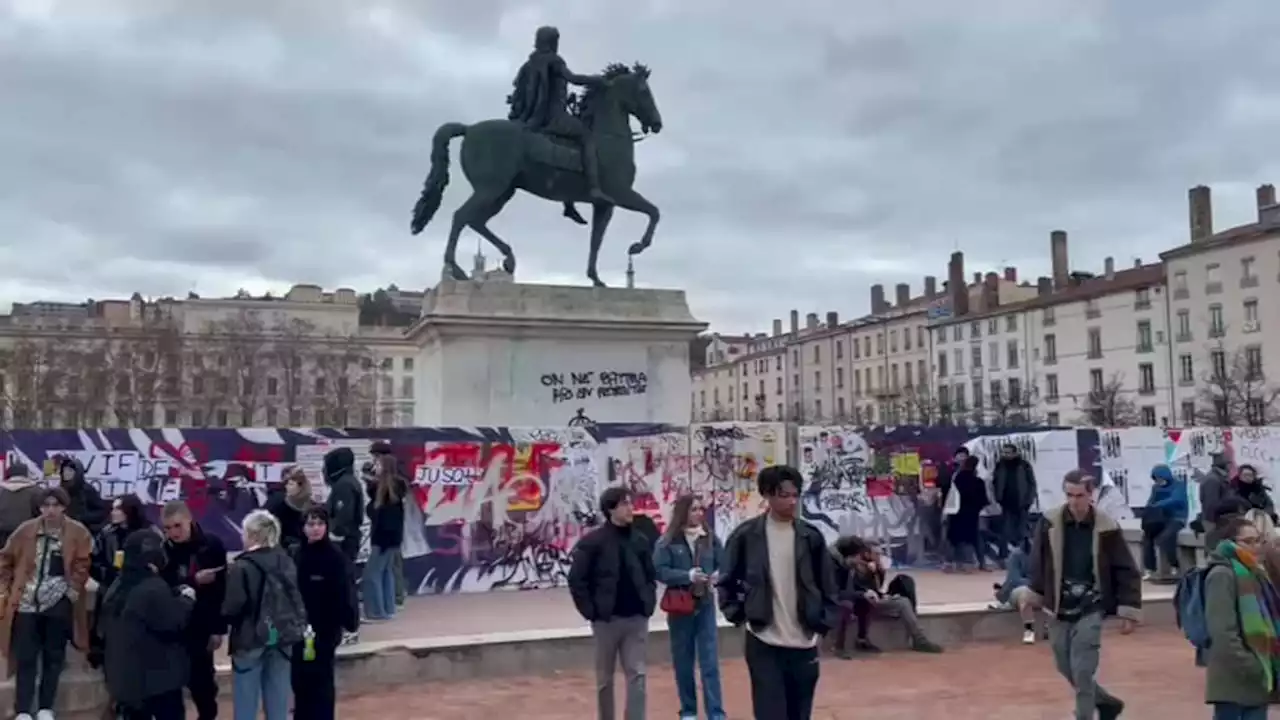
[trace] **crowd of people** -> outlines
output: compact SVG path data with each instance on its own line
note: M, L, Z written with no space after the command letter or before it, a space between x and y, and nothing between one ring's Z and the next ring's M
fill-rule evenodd
M111 703L103 716L128 720L169 720L186 717L185 689L200 720L213 720L220 712L214 655L225 643L233 671L231 706L235 720L287 718L330 720L335 716L335 659L337 647L353 640L360 624L390 620L405 600L400 557L408 483L385 442L372 447L372 461L357 471L354 452L345 447L330 451L324 461L325 502L315 500L310 479L297 466L284 471L282 492L242 521L243 550L231 560L220 538L203 530L184 501L173 501L162 508L158 527L148 520L138 496L124 495L106 504L74 458L60 459L60 484L49 488L22 463L9 464L0 489L0 646L15 681L14 715L19 720L52 720L70 645L86 654L90 666L101 670ZM371 554L360 578L355 577L366 517L370 523Z

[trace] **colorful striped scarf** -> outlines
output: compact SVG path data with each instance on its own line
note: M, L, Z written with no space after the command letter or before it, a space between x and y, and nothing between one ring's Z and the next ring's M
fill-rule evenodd
M1267 692L1275 690L1277 673L1280 669L1280 595L1264 571L1256 555L1228 540L1219 544L1218 553L1230 561L1236 580L1238 600L1237 607L1242 635L1246 646L1258 659L1262 665L1267 681Z

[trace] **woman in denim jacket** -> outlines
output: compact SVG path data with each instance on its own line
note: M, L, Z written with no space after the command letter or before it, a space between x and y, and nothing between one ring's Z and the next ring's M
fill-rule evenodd
M723 547L707 526L705 503L694 495L683 495L675 502L668 527L656 544L654 560L658 578L669 590L690 592L694 599L693 614L675 615L668 612L668 623L674 673L681 707L680 720L697 720L697 688L694 676L695 657L701 672L706 717L710 720L724 720L717 647L717 614L714 589L722 563Z

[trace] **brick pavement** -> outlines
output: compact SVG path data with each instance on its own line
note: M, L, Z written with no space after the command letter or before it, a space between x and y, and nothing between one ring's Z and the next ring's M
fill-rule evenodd
M956 648L939 657L892 652L880 657L847 661L824 659L814 720L849 720L872 717L878 720L917 720L927 718L954 720L1060 720L1071 716L1071 701L1066 683L1055 673L1047 646L983 644ZM525 677L486 682L460 682L420 688L403 688L340 701L337 715L347 720L489 720L496 717L518 717L524 720L585 720L594 717L594 682L589 673L573 672L551 677ZM1194 667L1189 646L1176 630L1145 629L1127 638L1111 631L1104 641L1102 678L1109 689L1129 702L1124 720L1200 720L1210 714L1202 701L1202 672ZM727 710L731 718L750 718L749 688L743 662L726 660L722 664ZM678 709L669 665L649 669L649 718L676 718Z

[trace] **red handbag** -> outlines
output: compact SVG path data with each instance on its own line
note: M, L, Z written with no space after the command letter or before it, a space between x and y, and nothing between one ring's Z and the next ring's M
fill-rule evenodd
M660 604L661 610L669 616L685 616L692 615L695 611L695 599L691 591L685 588L675 588L667 587L664 592Z

